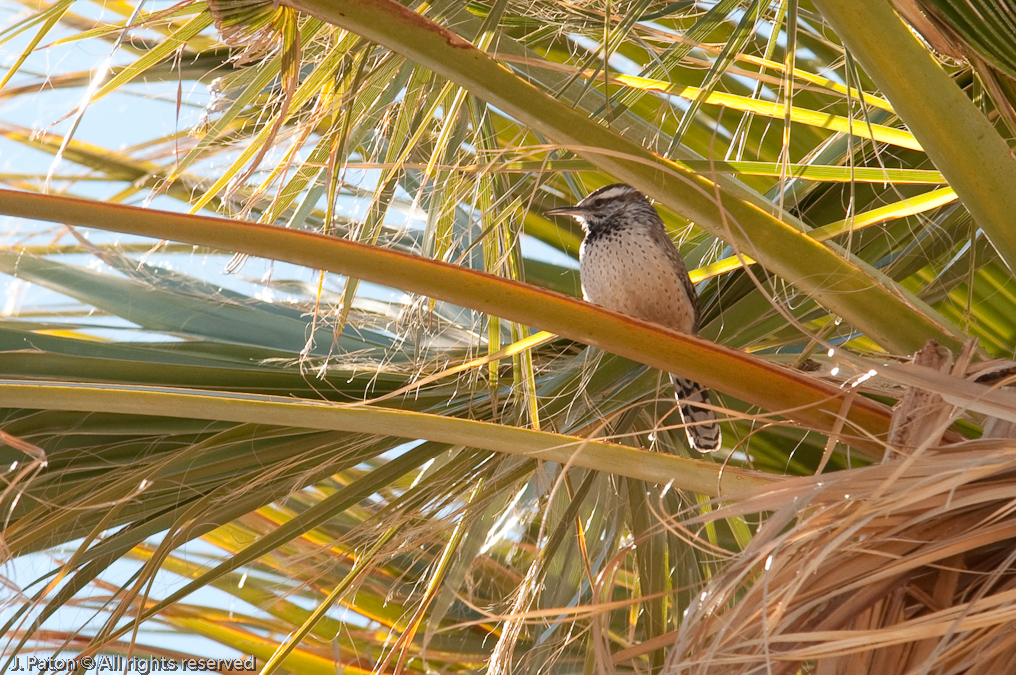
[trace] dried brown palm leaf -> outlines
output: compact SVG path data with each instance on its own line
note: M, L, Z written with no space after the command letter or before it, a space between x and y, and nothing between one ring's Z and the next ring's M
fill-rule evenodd
M945 401L941 395L917 386L910 386L894 408L888 438L888 449L882 461L890 461L900 454L907 455L923 447L932 447L940 444L943 434L952 421L956 409ZM976 350L976 341L969 341L954 364L952 354L934 340L930 341L913 356L912 364L944 373L952 372L956 376L964 375Z
M1008 673L1016 659L1016 444L1012 439L970 442L917 453L901 461L783 483L776 489L761 491L748 502L720 509L700 519L717 519L752 510L773 512L748 548L707 585L686 615L667 664L666 673L941 673Z

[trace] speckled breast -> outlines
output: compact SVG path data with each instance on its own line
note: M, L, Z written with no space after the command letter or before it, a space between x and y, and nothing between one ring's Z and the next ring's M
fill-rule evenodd
M668 251L645 228L625 228L601 233L594 238L589 238L581 245L580 266L583 293L586 300L613 310L658 323L680 331L691 332L694 326L694 301L687 296L685 277L687 273L675 250ZM665 238L665 246L673 246Z

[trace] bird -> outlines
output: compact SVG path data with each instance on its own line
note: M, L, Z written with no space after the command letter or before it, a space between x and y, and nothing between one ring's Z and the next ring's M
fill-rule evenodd
M618 183L598 188L575 205L548 210L547 215L564 215L574 217L582 227L585 236L580 248L580 279L584 300L623 314L650 321L684 333L695 334L699 329L700 307L697 293L681 255L667 234L662 220L654 206L644 194L630 185ZM697 382L674 374L670 374L688 440L692 448L703 453L712 452L720 446L721 434L714 411L700 404L710 405L709 391Z

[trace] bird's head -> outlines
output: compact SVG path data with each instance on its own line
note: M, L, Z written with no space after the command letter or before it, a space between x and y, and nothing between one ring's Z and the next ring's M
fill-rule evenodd
M609 230L616 227L622 227L632 222L640 216L658 219L658 215L650 202L641 192L629 185L620 183L602 187L591 193L576 205L548 210L546 215L568 215L575 218L587 233Z

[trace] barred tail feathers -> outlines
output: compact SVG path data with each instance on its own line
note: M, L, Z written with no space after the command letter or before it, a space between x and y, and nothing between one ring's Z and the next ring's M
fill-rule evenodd
M671 374L671 380L674 386L682 419L689 442L693 449L703 453L711 452L719 448L721 440L721 434L714 410L697 405L703 403L707 405L711 403L708 389L704 388L697 382Z

